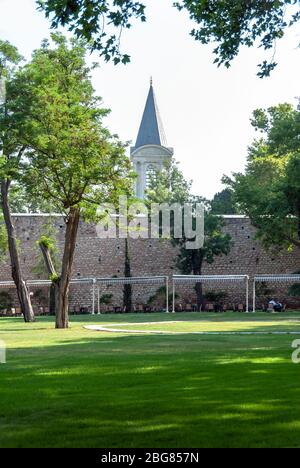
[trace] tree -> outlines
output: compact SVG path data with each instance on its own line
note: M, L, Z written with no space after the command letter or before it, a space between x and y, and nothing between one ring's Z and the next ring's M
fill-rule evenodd
M145 7L141 2L133 0L115 0L112 2L108 0L38 0L37 2L39 9L43 10L47 18L51 18L51 28L57 28L60 26L68 26L69 31L72 31L78 39L83 39L90 44L92 50L98 50L106 62L113 60L115 64L122 63L126 64L130 61L130 57L120 51L120 42L123 29L129 29L132 25L131 21L135 18L139 19L143 22L146 21L145 12Z
M289 287L288 294L291 297L295 297L299 298L300 296L300 284L298 283L294 283L296 284L293 284ZM295 275L299 275L300 274L300 270L298 270L294 272Z
M124 285L123 294L123 305L126 312L131 312L132 310L132 285L130 284L126 284ZM125 263L124 274L125 278L130 278L131 276L131 266L129 248L129 241L127 237L125 240Z
M253 113L252 125L262 133L262 137L254 141L249 150L247 167L244 174L238 173L225 180L234 192L234 197L242 212L249 216L253 224L257 229L257 235L266 247L286 248L291 249L295 247L300 247L300 142L299 138L300 130L300 109L294 109L290 104L282 104L267 110L259 109Z
M52 236L48 234L49 235L42 235L37 243L40 249L42 256L44 266L52 282L50 287L49 302L49 311L50 315L56 315L56 309L59 296L59 285L58 281L59 275L57 272L59 268L57 266L59 262L57 259L57 253L56 240ZM40 261L36 268L36 271L41 270L42 265Z
M182 0L174 3L181 10L186 9L189 13L190 19L198 25L191 32L192 37L203 44L216 43L217 45L214 50L216 57L215 62L219 66L223 64L228 68L233 60L238 54L241 46L251 47L258 46L267 51L276 47L276 41L284 36L286 30L300 20L299 0L237 0L233 1L205 0ZM269 76L271 72L277 65L273 58L264 61L259 65L258 77ZM287 8L294 5L293 9Z
M216 194L211 202L211 211L213 214L224 215L232 215L237 214L237 210L234 204L233 197L233 191L228 188L227 188L222 191Z
M7 42L0 41L0 82L2 82L2 88L3 94L0 109L0 153L1 157L0 164L1 204L5 223L11 264L12 277L16 286L19 301L25 322L30 322L34 320L34 315L30 299L30 295L22 274L16 233L11 213L10 200L10 192L13 181L18 179L20 166L26 147L18 138L16 130L13 124L14 116L11 107L14 97L11 91L10 82L13 78L15 73L15 69L20 63L22 59L16 48Z
M49 221L42 226L42 233L37 243L40 254L36 264L32 270L35 274L44 276L47 275L54 279L58 277L58 272L61 268L61 264L57 242L55 229L53 225L53 220L49 217ZM55 315L57 286L54 280L50 286L49 301L49 309L50 315Z
M176 261L177 268L184 274L202 275L204 263L212 264L217 256L226 255L229 253L232 245L231 237L223 232L224 220L220 217L212 214L210 205L208 201L201 197L192 196L190 192L191 188L191 182L187 182L175 161L171 160L162 171L157 172L150 180L150 185L147 194L148 202L163 203L179 203L182 207L187 203L194 205L197 203L202 203L204 207L204 243L203 247L190 250L186 248L186 242L193 239L187 239L184 234L181 239L172 238L173 244L179 251ZM202 283L197 283L196 288L198 311L204 306L204 300ZM193 228L195 229L196 218L194 216L193 221ZM171 225L171 236L174 231Z
M8 249L8 242L6 229L4 225L0 225L0 262L3 260L7 253Z
M49 273L56 286L56 328L68 328L68 307L69 289L79 223L81 218L87 221L97 220L97 208L103 203L115 202L120 194L129 192L132 188L132 174L129 161L125 154L124 145L104 127L102 122L108 111L100 107L101 100L95 96L90 77L90 70L85 63L86 48L83 42L73 40L69 43L62 35L56 34L52 36L54 47L44 40L41 49L34 52L32 61L19 71L14 82L15 91L19 98L14 110L19 119L18 131L19 137L29 148L26 152L26 163L22 166L27 190L34 198L42 195L44 199L56 206L58 212L63 214L66 228L61 270L59 274L49 269Z
M55 207L48 201L43 200L41 197L37 198L32 198L31 194L27 193L26 188L23 184L17 181L12 181L9 198L10 204L10 208L12 213L52 213L55 211Z
M185 237L179 241L179 253L176 264L181 273L184 274L202 275L204 264L213 264L216 257L229 254L232 247L232 240L230 235L223 232L224 221L221 217L211 213L209 205L206 205L204 223L204 243L203 248L191 250L186 249L185 244L187 239ZM197 283L195 288L197 296L197 308L200 312L204 306L205 299L203 295L203 287L202 283Z
M257 45L267 51L275 47L276 41L284 36L286 29L297 23L300 19L299 0L237 0L231 1L209 0L180 0L173 3L179 11L187 11L193 23L197 25L191 32L192 37L203 44L217 43L214 52L216 56L215 63L229 67L232 61L238 54L241 46L253 47ZM39 8L44 11L47 18L51 18L51 27L67 26L79 38L83 38L89 42L93 50L99 50L106 61L113 59L116 64L120 62L127 63L130 59L129 55L120 53L120 41L122 30L130 28L134 18L146 22L145 5L139 1L129 0L115 0L111 2L107 0L37 0ZM269 60L264 60L259 66L258 77L268 76L277 65L273 58Z
M165 163L163 170L154 172L150 177L149 184L146 194L146 201L153 203L167 203L171 204L176 203L183 205L186 201L190 199L190 194L192 181L186 181L182 172L178 164L174 158L170 158L172 159Z

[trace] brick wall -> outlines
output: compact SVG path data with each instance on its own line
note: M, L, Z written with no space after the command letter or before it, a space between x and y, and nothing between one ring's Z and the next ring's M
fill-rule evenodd
M255 238L255 230L251 225L248 219L241 217L225 217L225 231L231 235L234 243L231 253L227 256L217 257L213 265L204 265L204 274L248 274L252 277L257 274L278 274L293 273L300 268L300 251L266 252ZM73 274L73 278L124 276L125 241L121 239L101 239L97 237L95 226L81 222L77 244ZM21 265L26 279L41 278L47 278L46 272L38 275L34 271L39 259L39 249L36 243L41 234L45 231L45 226L50 223L56 231L60 252L63 246L64 226L62 218L58 216L51 217L45 216L14 215L14 219L20 244ZM176 250L168 241L150 240L141 239L135 240L129 242L132 276L170 275L177 272L174 266L174 260L176 256ZM71 307L78 306L91 307L91 295L90 286L71 286ZM222 290L228 293L228 302L244 302L244 291L242 285L221 285L213 284L206 286L206 290ZM154 294L158 286L133 286L134 302L144 303ZM122 288L115 286L101 288L101 294L108 293L113 295L113 301L115 305L122 305ZM193 286L179 286L180 302L193 302L195 298L195 292ZM2 281L11 280L9 263L8 259L0 265L0 277ZM274 294L280 299L286 301L286 293L287 287L283 285L274 285ZM290 305L295 305L289 298Z

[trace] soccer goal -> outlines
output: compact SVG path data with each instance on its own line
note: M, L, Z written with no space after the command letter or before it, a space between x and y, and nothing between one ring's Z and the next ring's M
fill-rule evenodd
M249 311L249 275L187 275L173 275L172 288L172 301L173 303L172 312L175 313L176 289L176 285L180 283L233 283L243 283L245 288L246 310L247 314Z
M285 274L287 275L265 275L255 276L253 282L253 312L257 311L256 310L256 285L259 283L299 283L300 281L300 275L291 275Z
M94 299L93 303L97 302L97 312L100 316L101 312L101 294L103 287L112 286L118 286L120 287L126 285L144 285L145 287L151 285L160 285L165 287L165 302L166 312L170 311L169 310L169 276L149 276L145 277L127 277L119 278L121 277L111 278L96 278L94 281L94 294L96 293L98 299ZM93 314L95 314L95 305L93 308Z
M93 278L80 278L76 279L71 279L70 286L75 288L80 287L88 288L87 295L89 304L91 307L94 314L95 312L95 300L96 280ZM52 283L50 280L28 280L25 282L30 294L34 294L37 289L49 289ZM0 281L0 290L16 290L15 282L11 281Z

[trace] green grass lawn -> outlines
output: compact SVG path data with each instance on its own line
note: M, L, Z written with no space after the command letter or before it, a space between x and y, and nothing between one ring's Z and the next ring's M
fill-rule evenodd
M300 447L300 366L291 362L292 341L300 337L271 335L259 336L205 336L188 334L193 331L276 330L300 331L300 312L275 315L261 314L162 314L94 316L72 317L72 329L59 331L53 328L53 318L39 318L35 324L24 324L21 319L0 319L0 339L5 341L8 348L6 365L0 365L0 447L155 447L171 448L218 447ZM186 335L132 335L90 331L82 327L88 324L141 323L141 327L157 330L157 325L143 325L142 322L189 321L189 323L159 325L159 329L188 332Z

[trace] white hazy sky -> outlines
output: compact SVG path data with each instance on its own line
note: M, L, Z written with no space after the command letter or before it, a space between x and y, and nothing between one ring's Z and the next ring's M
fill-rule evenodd
M173 0L146 0L148 20L146 24L136 23L131 31L126 32L123 38L123 50L130 53L132 60L128 66L104 64L95 53L92 61L99 61L101 66L93 75L94 86L98 94L103 97L104 104L112 110L106 124L125 141L136 139L149 85L149 79L152 74L159 106L169 145L175 147L175 157L179 161L185 177L194 181L193 192L208 197L222 189L221 178L223 174L243 170L248 146L255 135L249 121L252 111L259 107L267 107L282 102L296 103L295 97L300 96L300 51L296 46L300 42L296 27L277 46L276 59L280 64L270 78L261 80L256 76L256 66L261 57L257 49L243 49L229 70L213 65L212 47L199 45L188 35L192 25L185 13L180 13L172 7ZM32 50L38 47L42 39L49 36L49 22L35 8L35 0L0 0L0 37L15 44L25 57L29 58Z

